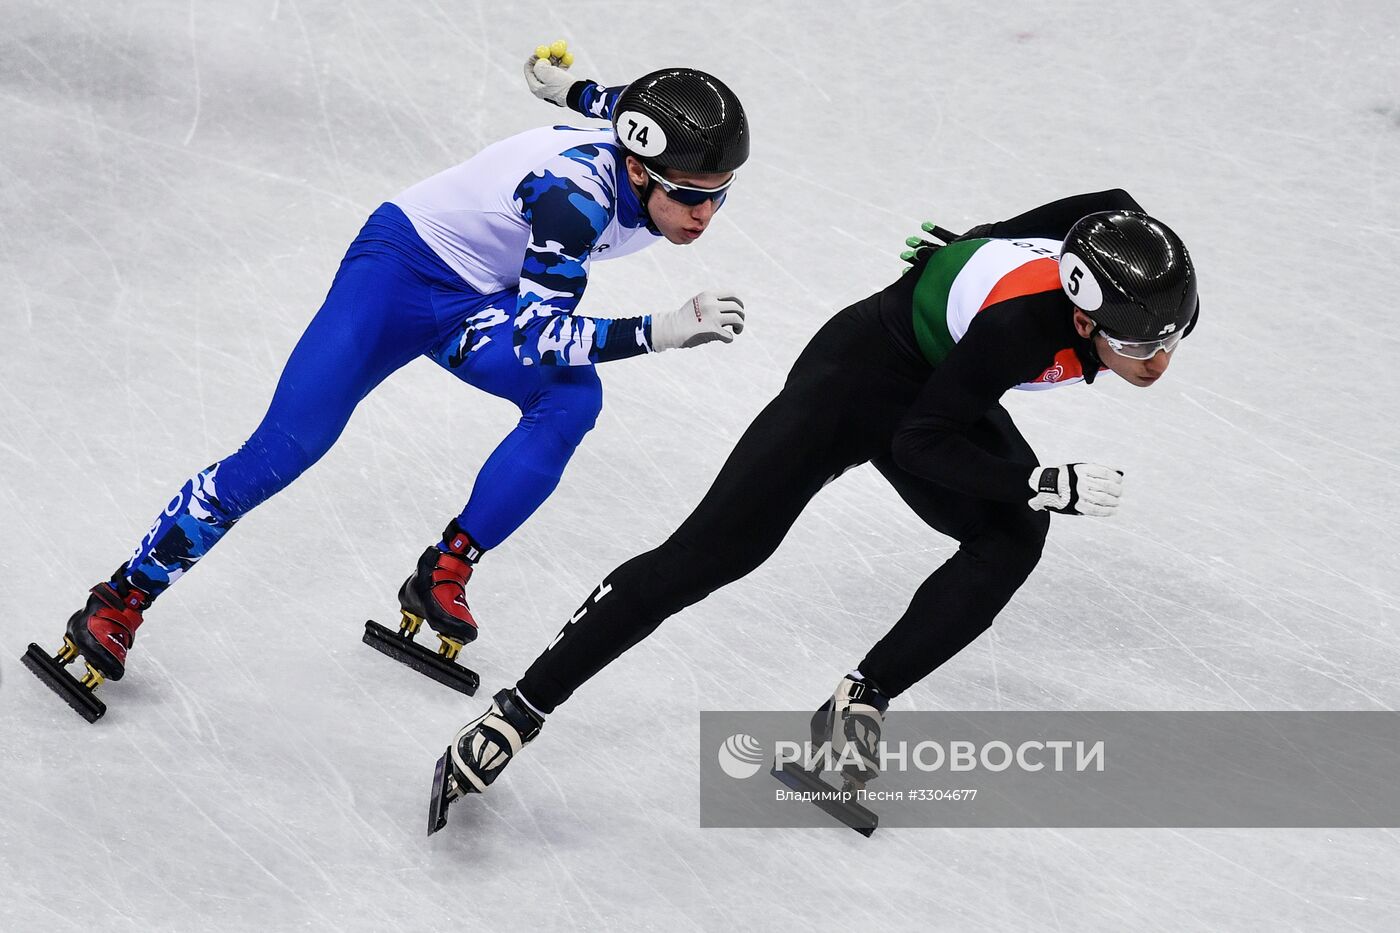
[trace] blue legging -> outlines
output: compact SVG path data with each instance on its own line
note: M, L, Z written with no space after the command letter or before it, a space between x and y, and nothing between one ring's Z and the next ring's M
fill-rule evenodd
M291 483L333 446L357 404L390 374L418 356L427 355L465 382L518 405L522 419L485 462L458 522L484 550L498 545L523 523L554 490L571 455L596 420L602 401L601 383L592 366L522 366L513 349L511 316L517 299L514 289L485 295L474 290L423 243L399 208L386 203L373 213L343 259L325 301L291 353L262 422L239 450L192 476L161 513L118 574L154 597L197 562L243 515ZM437 432L438 402L427 400L421 407L429 437Z

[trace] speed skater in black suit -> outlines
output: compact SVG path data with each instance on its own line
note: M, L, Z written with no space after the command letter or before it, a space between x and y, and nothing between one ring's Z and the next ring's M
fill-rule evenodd
M1122 493L1122 472L1093 463L1041 464L999 400L1011 388L1041 390L1085 382L1107 370L1139 387L1151 386L1166 372L1178 343L1195 325L1199 309L1195 271L1183 241L1121 189L1066 198L957 237L933 226L942 242L922 244L907 276L832 316L800 354L782 390L748 427L699 505L668 540L610 572L513 688L500 690L487 711L461 729L439 763L430 832L444 824L447 805L462 794L483 792L579 686L678 612L753 570L768 559L818 489L853 466L870 461L926 524L958 541L959 547L917 590L906 612L843 679L821 709L834 752L850 744L873 773L880 724L888 702L940 666L984 632L1037 565L1050 524L1049 514L1112 516Z

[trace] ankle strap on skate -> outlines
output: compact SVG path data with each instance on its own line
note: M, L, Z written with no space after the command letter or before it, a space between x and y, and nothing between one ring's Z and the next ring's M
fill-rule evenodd
M149 594L132 584L122 574L120 569L111 580L98 584L91 589L92 593L114 608L122 608L139 614L151 605L152 598Z
M887 710L891 699L875 684L867 679L857 680L847 677L851 685L847 692L847 697L850 702L866 704L875 708L883 714Z
M519 697L514 687L506 690L502 690L493 698L500 707L505 718L519 734L523 743L528 743L538 734L543 725L543 720Z
M458 523L454 517L449 523L442 533L442 541L448 552L459 555L472 564L476 563L482 557L485 552Z

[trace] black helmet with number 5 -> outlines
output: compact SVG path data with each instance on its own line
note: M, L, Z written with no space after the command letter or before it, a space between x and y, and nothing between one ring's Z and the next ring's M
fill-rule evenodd
M621 146L653 168L699 173L724 173L734 171L747 160L749 152L749 132L744 110L737 97L726 85L707 73L687 68L668 68L640 77L626 87L613 110L613 125Z
M1089 214L1075 223L1063 241L1059 271L1062 287L1072 302L1105 331L1126 341L1150 341L1188 332L1193 327L1198 309L1197 281L1189 253L1180 238L1164 224L1140 212L1119 210Z

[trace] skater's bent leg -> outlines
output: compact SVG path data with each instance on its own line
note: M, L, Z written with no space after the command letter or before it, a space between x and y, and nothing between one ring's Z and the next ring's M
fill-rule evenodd
M467 371L454 370L470 383L516 402L523 412L518 424L493 452L478 473L470 498L456 521L482 550L496 547L524 523L555 490L568 463L584 436L593 428L602 407L602 381L592 367L522 366L507 343L497 342L475 357ZM494 356L494 367L482 357Z
M877 296L846 309L828 321L798 357L782 391L749 426L696 509L663 545L624 564L606 579L520 680L519 693L546 714L566 700L575 689L677 612L756 568L770 556L818 489L841 473L888 450L892 433L922 385L922 371L912 372L898 357L879 328Z
M905 614L862 660L857 668L891 697L898 695L962 650L988 628L1039 562L1050 521L1047 513L1012 503L1001 503L964 496L915 477L899 469L888 456L874 462L904 500L932 527L958 540L960 549L921 584ZM979 445L1005 453L1034 456L1003 412L979 427Z
M797 517L826 480L860 454L833 448L830 433L812 417L824 410L784 391L759 415L738 443L704 498L679 529L662 546L628 561L608 575L519 682L519 691L540 713L550 713L588 679L655 630L666 618L755 569L775 550Z
M986 631L1038 563L1048 522L1042 513L1036 513L1042 520L1033 525L1003 525L995 523L968 532L956 553L921 584L904 615L858 664L858 670L893 698L946 662Z
M435 322L426 297L408 270L384 256L354 256L354 247L337 274L324 304L300 338L283 371L263 421L238 451L202 470L183 485L138 544L131 558L114 576L115 584L128 583L155 598L204 556L244 515L294 481L335 443L358 402L387 375L421 353L436 337Z

